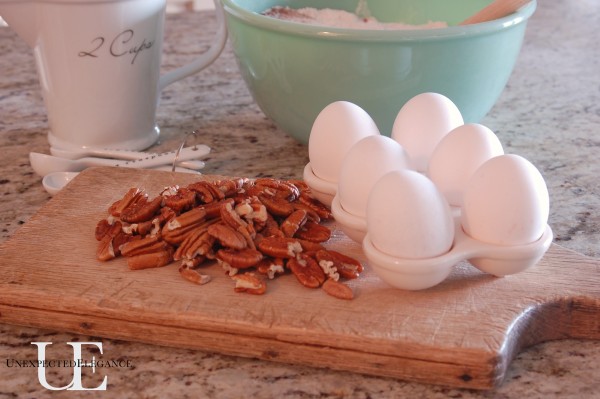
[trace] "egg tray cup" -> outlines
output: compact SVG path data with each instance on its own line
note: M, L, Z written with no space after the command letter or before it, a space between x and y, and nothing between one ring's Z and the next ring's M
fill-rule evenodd
M346 211L343 207L340 200L339 195L336 194L333 199L331 206L332 215L337 222L342 232L348 236L349 238L358 243L362 243L363 240L367 232L367 225L366 218L355 215Z
M362 247L369 264L378 276L387 283L394 287L407 290L420 290L432 287L440 283L448 277L453 267L461 261L466 260L476 268L486 273L499 277L519 273L535 265L543 256L549 248L553 239L553 232L548 224L539 240L530 243L521 245L500 245L487 243L474 239L465 233L457 217L455 217L455 235L452 248L444 254L436 257L419 259L404 259L392 256L382 252L375 247L367 231L362 243Z
M337 183L332 182L322 179L315 174L309 161L305 166L303 173L303 178L305 182L309 187L314 198L329 207L331 207L333 199L337 192Z

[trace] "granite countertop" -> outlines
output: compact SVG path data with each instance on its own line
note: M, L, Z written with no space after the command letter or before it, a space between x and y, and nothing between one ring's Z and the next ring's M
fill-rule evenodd
M600 122L600 45L596 30L600 23L600 9L593 0L569 1L544 0L529 23L524 45L516 67L499 101L482 122L498 134L507 152L520 154L532 161L547 178L551 199L550 224L554 229L556 243L589 256L600 257L600 140L597 133ZM319 398L424 397L432 398L523 397L598 397L600 390L600 342L567 340L545 343L525 350L513 361L503 384L493 391L478 392L321 369L108 339L102 339L104 351L130 364L111 371L109 393L119 397L192 397ZM169 86L163 93L157 118L163 133L155 150L169 150L177 147L184 133L196 129L202 133L196 140L213 148L204 173L232 175L292 177L299 178L307 161L307 148L279 131L258 109L240 78L231 50L227 48L220 58L205 71ZM0 28L0 196L0 242L6 240L50 199L28 163L29 151L48 152L47 123L31 52L9 28ZM27 397L48 398L51 394L39 384L34 369L14 367L8 359L31 359L31 342L98 341L95 337L0 324L0 398ZM211 12L170 15L167 20L164 68L169 69L192 59L194 55L205 50L215 26ZM53 376L55 384L72 376Z

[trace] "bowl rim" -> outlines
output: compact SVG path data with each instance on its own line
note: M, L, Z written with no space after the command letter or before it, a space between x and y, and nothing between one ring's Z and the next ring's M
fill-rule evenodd
M532 0L514 13L499 19L475 24L461 26L454 25L443 28L390 30L373 30L329 27L282 20L250 11L236 4L235 0L221 0L226 13L250 25L290 35L306 36L320 39L358 41L395 42L404 42L438 40L484 35L500 31L526 22L534 12L537 6L537 0Z

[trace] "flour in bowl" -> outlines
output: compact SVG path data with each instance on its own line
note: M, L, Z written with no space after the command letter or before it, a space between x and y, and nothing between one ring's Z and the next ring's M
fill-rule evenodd
M294 9L288 7L276 6L266 10L261 14L283 20L315 25L340 28L375 30L396 30L445 28L448 25L444 22L429 22L425 24L415 25L399 23L391 23L381 22L373 17L361 17L355 13L337 9L319 9L307 7L306 8Z

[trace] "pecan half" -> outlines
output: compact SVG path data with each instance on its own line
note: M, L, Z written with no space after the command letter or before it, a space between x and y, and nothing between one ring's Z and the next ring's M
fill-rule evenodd
M151 201L147 201L146 197L141 197L139 200L134 202L121 211L120 217L124 222L131 223L139 223L151 220L160 209L162 203L162 199L160 196L155 198Z
M221 213L221 208L227 203L233 205L235 201L231 198L227 198L222 200L213 202L209 204L205 204L200 206L199 207L205 210L207 219L210 219L220 217Z
M100 241L101 240L110 232L113 227L114 223L112 224L106 219L101 219L97 224L95 230L95 236L96 240ZM120 230L120 226L118 229Z
M217 187L223 194L226 197L232 196L238 192L243 186L246 180L242 178L235 179L229 179L218 181L214 183Z
M297 231L295 236L298 238L313 242L317 242L318 243L327 241L331 236L331 230L325 226L319 224L311 221L307 221L302 228Z
M128 267L132 270L138 270L151 268L155 268L165 266L172 261L173 248L169 246L168 248L157 252L147 253L142 254L134 256L128 257L127 260Z
M321 262L331 262L332 266L336 269L340 276L347 279L356 279L363 270L362 264L357 260L333 250L321 250L316 252L315 257L321 266Z
M257 178L254 183L257 187L261 187L263 188L262 192L269 195L279 198L283 199L289 202L295 201L298 197L301 191L293 184L287 181L270 178Z
M322 288L328 295L335 297L339 299L350 300L354 298L354 294L351 288L344 284L340 282L330 279L328 279L323 283Z
M107 261L116 257L115 250L113 244L113 239L110 235L106 235L100 241L97 247L96 254L96 258L101 261Z
M267 257L257 264L256 268L259 273L268 276L269 279L274 279L278 275L285 273L285 260L282 258L275 258Z
M258 195L259 200L263 203L267 210L272 214L277 216L286 217L290 215L294 211L294 207L292 206L290 202L284 199L273 196L264 195L260 194L262 195Z
M304 254L300 253L296 258L289 259L287 263L288 267L296 277L301 284L310 288L317 288L323 284L325 280L325 275L322 269L314 259Z
M207 232L209 226L193 229L186 237L174 253L174 260L187 259L193 259L199 256L207 256L212 250L215 239Z
M300 202L294 202L293 205L294 209L299 210L297 209L302 209L306 211L307 213L307 220L317 223L321 223L321 218L317 212L316 212L310 207Z
M231 277L235 282L235 286L234 288L235 292L243 292L256 295L263 295L266 291L266 283L258 276L255 273L249 272L241 274L237 274Z
M285 237L285 235L281 229L280 228L276 220L269 214L268 215L268 216L264 226L263 227L260 231L264 237L274 236L279 237Z
M193 183L187 186L188 189L196 193L196 197L201 203L206 204L223 199L224 197L224 193L211 183L207 181L198 181L200 182Z
M142 222L137 224L136 232L141 236L152 235L157 235L160 231L162 227L160 221L160 217L156 217L153 219L148 221Z
M183 259L181 262L181 266L179 267L184 267L190 269L194 269L202 264L206 259L206 257L202 256L197 256L192 259Z
M259 231L264 225L267 221L269 215L266 207L255 197L247 198L239 202L235 207L235 212L248 222L254 224Z
M249 224L242 219L240 215L235 211L233 204L229 203L224 203L220 210L220 216L224 223L237 230L241 227L245 227Z
M108 211L112 216L116 217L120 217L122 211L132 204L140 199L140 198L145 197L145 193L141 190L135 187L129 189L127 193L119 200L115 202L109 207Z
M179 272L182 277L189 281L199 285L203 285L211 281L211 277L209 275L205 275L200 273L195 270L188 268L184 266L179 267Z
M225 203L221 208L221 218L223 222L231 227L243 235L248 245L251 249L255 249L255 245L253 240L256 234L256 232L252 226L252 225L243 220L230 203Z
M330 210L323 204L314 198L310 196L309 192L302 192L299 198L299 202L307 206L319 215L322 220L328 220L332 218L332 214Z
M115 254L117 256L121 255L121 249L125 244L133 241L140 240L143 236L126 234L125 233L121 231L113 238L112 243Z
M263 254L257 250L246 248L247 249L239 250L221 249L216 252L216 257L223 262L227 263L232 267L238 269L245 269L257 265L263 258Z
M176 213L180 213L188 209L191 209L195 204L196 197L196 193L186 188L178 189L174 191L170 188L166 188L161 194L163 201L163 205L171 209Z
M290 214L282 223L280 227L282 231L286 237L293 237L300 228L306 223L307 219L307 212L301 209L297 209Z
M141 239L130 241L122 245L121 250L121 254L126 257L133 256L161 251L166 249L170 247L170 245L162 240L157 236L147 236Z
M184 241L188 234L195 229L201 226L205 222L206 212L203 208L195 208L187 212L183 213L167 222L162 229L161 234L164 240L174 245L177 245Z
M321 243L309 241L297 238L296 239L300 244L304 252L310 253L314 253L320 250L324 250L325 248Z
M287 181L287 182L294 185L294 186L298 188L300 194L302 194L304 192L310 191L310 189L306 182L303 180L291 179Z
M303 250L299 240L292 238L271 236L269 237L265 237L259 242L258 247L260 251L267 255L277 258L293 258Z
M107 220L105 224L102 220L97 226L95 232L96 238L100 240L100 241L97 247L96 256L98 260L103 261L109 260L118 256L118 247L115 246L114 239L122 233L122 225L119 221L115 221L111 226Z
M231 227L223 223L217 223L208 227L207 231L209 235L210 235L220 242L222 246L232 249L239 250L247 248L248 244L244 235Z

